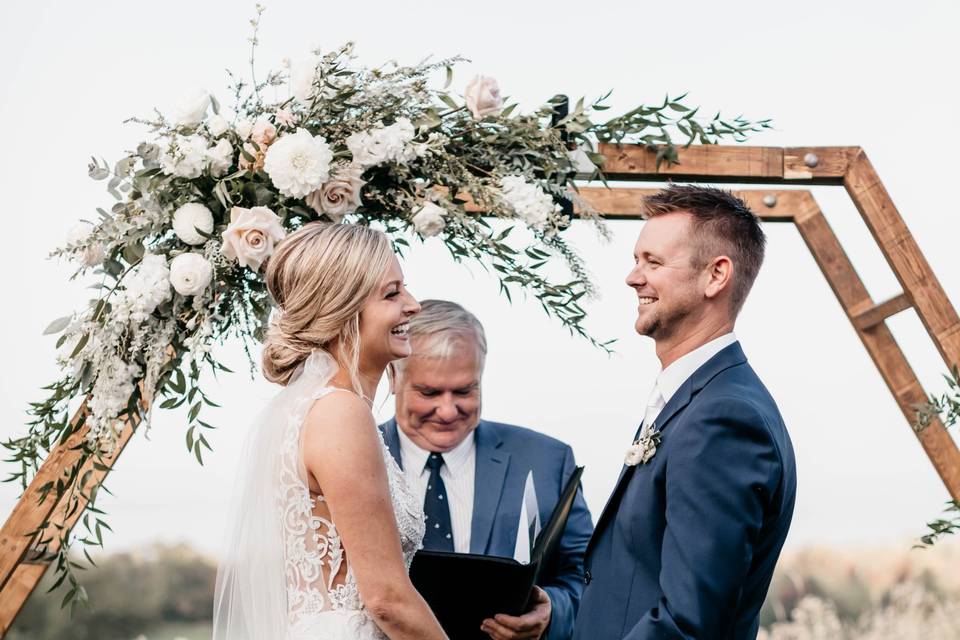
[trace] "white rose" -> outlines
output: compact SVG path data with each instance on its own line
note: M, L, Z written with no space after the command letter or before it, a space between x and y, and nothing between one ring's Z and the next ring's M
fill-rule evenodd
M208 239L198 233L197 228L210 235L214 227L213 215L209 209L201 203L191 202L181 206L174 212L172 225L176 235L186 244L195 245L204 244Z
M210 172L215 178L225 174L232 164L233 160L233 147L227 139L220 139L216 145L208 150L207 155Z
M258 271L263 263L272 255L275 245L285 237L286 233L282 226L280 218L267 207L256 207L250 208L232 207L230 223L222 234L223 243L221 247L221 253L228 258L235 260L242 266Z
M437 205L431 202L425 202L411 219L417 232L426 237L436 236L445 228L446 224L444 218L446 211Z
M325 183L306 198L305 203L320 214L324 214L334 222L339 222L345 214L355 211L362 203L360 195L362 186L366 183L359 177L362 173L362 168L356 165L348 165L337 170L330 180Z
M498 114L502 108L503 102L498 85L495 79L478 75L468 84L465 94L466 105L476 120L489 115Z
M189 252L177 256L170 262L169 273L170 281L177 293L186 296L193 296L205 290L212 280L212 264L200 254Z
M175 112L175 119L177 125L184 126L194 126L202 122L210 105L210 95L205 91L201 90L193 94L186 97L177 105Z
M215 113L207 122L207 126L208 130L213 137L218 137L224 134L229 128L229 123L227 119L221 115Z
M238 136L242 140L246 140L251 135L253 128L253 122L245 118L238 121L235 127L235 130Z

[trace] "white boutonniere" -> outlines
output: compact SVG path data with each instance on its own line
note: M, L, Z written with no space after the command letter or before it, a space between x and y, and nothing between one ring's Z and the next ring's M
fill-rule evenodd
M628 466L634 466L638 464L646 464L655 455L657 448L661 440L661 434L655 423L651 426L644 426L639 436L628 449L625 456L625 464Z

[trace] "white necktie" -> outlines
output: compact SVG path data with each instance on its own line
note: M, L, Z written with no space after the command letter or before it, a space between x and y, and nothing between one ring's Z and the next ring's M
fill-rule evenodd
M643 429L649 429L654 423L666 403L657 383L655 383L648 399L643 422Z

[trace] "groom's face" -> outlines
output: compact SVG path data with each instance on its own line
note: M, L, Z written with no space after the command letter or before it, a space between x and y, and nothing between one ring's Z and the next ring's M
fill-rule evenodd
M635 290L638 298L638 308L635 328L638 333L649 336L659 341L673 338L695 327L702 313L704 297L702 289L701 272L693 266L695 246L692 236L690 213L677 212L654 217L645 222L635 246L634 254L635 266L627 276L626 284Z
M452 450L469 436L479 423L481 406L481 360L475 344L458 340L446 357L422 357L417 355L420 339L413 339L412 344L413 355L405 360L402 371L397 377L395 389L396 399L396 417L399 428L416 444L425 450L442 453Z

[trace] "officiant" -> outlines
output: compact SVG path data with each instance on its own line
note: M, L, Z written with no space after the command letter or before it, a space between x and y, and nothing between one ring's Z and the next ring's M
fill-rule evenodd
M430 550L515 557L526 478L531 471L541 523L546 523L575 467L573 452L567 444L528 428L481 420L482 377L487 349L485 331L476 317L457 303L439 300L422 300L420 312L408 321L412 355L391 365L390 382L396 401L396 417L381 426L387 447L405 473L410 487L423 497L427 527L424 548ZM530 611L520 616L498 615L483 622L483 629L496 640L527 638L565 639L570 638L583 584L583 557L593 526L582 492L578 493L557 550L540 579Z

